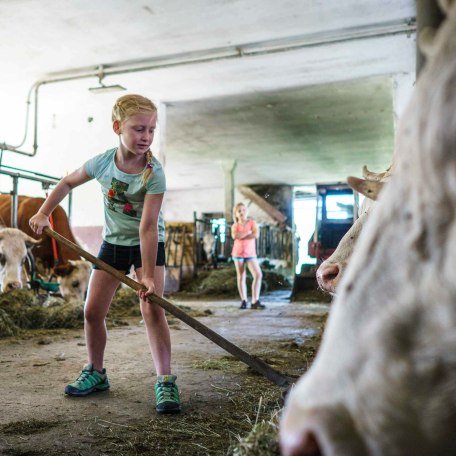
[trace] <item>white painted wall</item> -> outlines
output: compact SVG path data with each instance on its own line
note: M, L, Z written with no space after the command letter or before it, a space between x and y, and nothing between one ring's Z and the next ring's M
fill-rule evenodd
M199 217L204 212L224 212L224 192L223 188L209 188L205 189L177 190L166 191L165 195L163 207L165 221L176 222L193 222L193 212L196 211Z

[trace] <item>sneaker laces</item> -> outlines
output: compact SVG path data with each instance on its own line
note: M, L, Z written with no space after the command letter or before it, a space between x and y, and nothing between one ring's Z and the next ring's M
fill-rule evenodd
M177 389L176 385L173 383L158 383L157 385L159 400L160 402L167 401L177 401L176 397L176 393L175 389Z
M87 370L83 370L80 375L74 383L79 384L84 383L87 378L92 374L92 372Z

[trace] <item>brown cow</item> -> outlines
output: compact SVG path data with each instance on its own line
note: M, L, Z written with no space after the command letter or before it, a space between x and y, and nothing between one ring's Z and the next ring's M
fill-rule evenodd
M55 273L59 276L57 280L61 283L60 290L63 296L67 298L76 298L83 299L87 286L88 281L89 269L85 264L81 266L80 257L76 252L65 246L60 244L57 247L58 263L60 267L56 269ZM44 202L44 198L39 198L23 196L19 196L18 201L18 229L34 239L39 239L39 236L34 233L29 226L29 220L39 209ZM51 240L48 236L42 236L42 242L34 247L33 254L37 263L45 270L49 270L53 268L55 264ZM72 242L77 243L71 231L66 213L61 206L57 206L53 213L54 230ZM11 197L8 195L0 195L0 224L9 227L11 218ZM65 271L63 274L59 274L59 270Z

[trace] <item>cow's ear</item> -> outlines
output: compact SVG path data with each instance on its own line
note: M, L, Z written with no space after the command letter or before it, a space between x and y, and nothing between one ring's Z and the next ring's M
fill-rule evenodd
M436 51L435 46L435 38L437 31L435 28L429 27L424 27L419 35L418 40L418 47L424 56L429 59L434 55Z
M382 182L366 180L357 178L352 176L348 176L347 181L348 185L354 190L362 194L368 198L373 200L377 200L378 195L383 187L383 183Z
M448 14L451 8L451 6L453 2L453 0L438 0L439 7L440 7L442 11L446 14Z

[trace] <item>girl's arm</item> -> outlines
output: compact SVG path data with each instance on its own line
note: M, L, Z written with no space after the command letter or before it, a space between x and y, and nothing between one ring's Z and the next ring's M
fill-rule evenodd
M258 239L259 237L259 230L256 221L252 220L252 234L253 238Z
M240 239L251 239L252 237L252 231L243 232L241 233L237 232L236 225L237 224L233 224L231 227L231 235L233 240Z
M50 226L49 217L52 212L58 205L68 194L71 190L80 185L87 182L92 179L87 174L83 166L75 171L61 179L59 182L50 194L36 214L30 218L29 223L32 230L37 234L42 234L42 231L45 226Z
M231 236L233 240L237 239L236 234L237 234L236 225L234 222L231 227Z
M142 284L148 289L145 291L139 291L138 294L143 301L149 295L155 292L154 277L158 245L158 220L164 193L160 194L146 194L145 197L143 211L141 219L139 231L140 237L140 244L142 263Z

